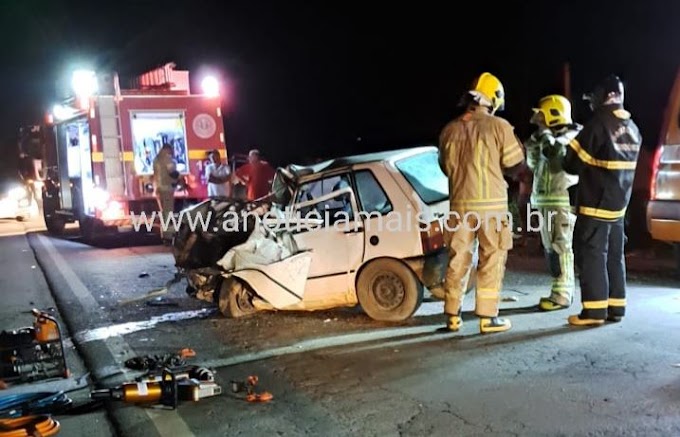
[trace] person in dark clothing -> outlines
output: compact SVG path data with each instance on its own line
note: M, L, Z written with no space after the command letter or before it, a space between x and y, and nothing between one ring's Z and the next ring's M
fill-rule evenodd
M577 326L600 326L606 321L619 322L625 314L626 302L626 270L624 254L625 237L624 230L624 219L631 194L635 169L641 142L640 133L629 112L623 108L624 96L623 84L618 77L613 75L606 78L593 92L585 97L590 103L593 116L576 138L570 142L564 158L563 167L568 173L580 175L576 198L576 209L577 219L574 232L574 245L576 265L580 273L582 313L568 317L569 324Z

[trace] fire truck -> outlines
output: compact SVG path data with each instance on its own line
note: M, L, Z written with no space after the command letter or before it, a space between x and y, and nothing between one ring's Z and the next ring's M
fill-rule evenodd
M83 70L74 71L71 87L74 92L51 110L47 117L50 134L45 136L44 165L45 177L42 191L44 216L48 232L56 234L62 233L67 223L79 222L82 235L90 239L110 232L131 231L132 216L145 212L149 218L158 208L153 186L153 160L163 145L168 144L172 146L180 177L175 192L175 211L207 198L207 182L203 178L208 152L216 149L226 159L226 151L219 83L214 77L203 78L201 93L191 93L189 71L175 70L175 64L170 63L134 78L128 88L122 88L117 73L100 74Z

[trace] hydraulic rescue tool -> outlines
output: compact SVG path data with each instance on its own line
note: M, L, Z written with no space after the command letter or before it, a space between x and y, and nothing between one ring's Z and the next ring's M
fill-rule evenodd
M24 382L57 377L67 378L69 374L66 362L61 330L59 325L55 318L47 312L34 309L30 312L36 317L32 327L26 327L11 331L0 331L0 379L9 382Z
M164 368L161 375L150 374L135 381L126 383L114 388L91 391L91 398L97 400L116 400L128 403L151 405L158 404L175 409L180 401L197 401L204 398L222 394L222 388L214 382L214 376L211 370L195 366L172 369Z

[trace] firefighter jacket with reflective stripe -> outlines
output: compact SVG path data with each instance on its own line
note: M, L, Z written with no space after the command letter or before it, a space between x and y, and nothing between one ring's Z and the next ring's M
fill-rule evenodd
M576 204L578 214L605 221L616 221L623 218L630 198L637 159L641 142L640 133L629 112L623 109L621 105L605 105L596 110L591 120L569 145L564 161L564 169L570 173L579 175L579 183Z
M502 170L524 163L524 152L512 126L505 120L490 114L484 107L478 106L470 109L464 114L447 125L442 132L440 138L440 166L449 179L449 187L451 211L455 211L462 215L468 212L478 212L483 219L485 212L507 212L507 185Z
M527 164L534 174L531 201L532 206L536 208L570 207L570 202L568 188L578 183L578 176L565 172L562 167L562 158L565 154L571 140L573 140L582 128L580 125L573 125L555 133L550 129L543 129L534 133L525 144L527 156Z

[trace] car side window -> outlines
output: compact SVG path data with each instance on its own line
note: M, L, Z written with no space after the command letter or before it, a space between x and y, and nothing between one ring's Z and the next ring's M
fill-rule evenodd
M351 201L351 195L348 193L342 193L332 198L319 201L296 209L301 218L309 217L307 218L315 217L324 219L329 218L324 224L332 224L340 220L347 219L351 220L355 217ZM299 204L319 199L334 192L351 186L348 174L343 174L320 179L306 183L300 186L297 191L295 203Z
M387 214L393 210L393 206L382 187L378 181L370 170L362 170L355 172L355 178L358 196L360 204L360 208L362 212L371 213L378 213L382 215Z

